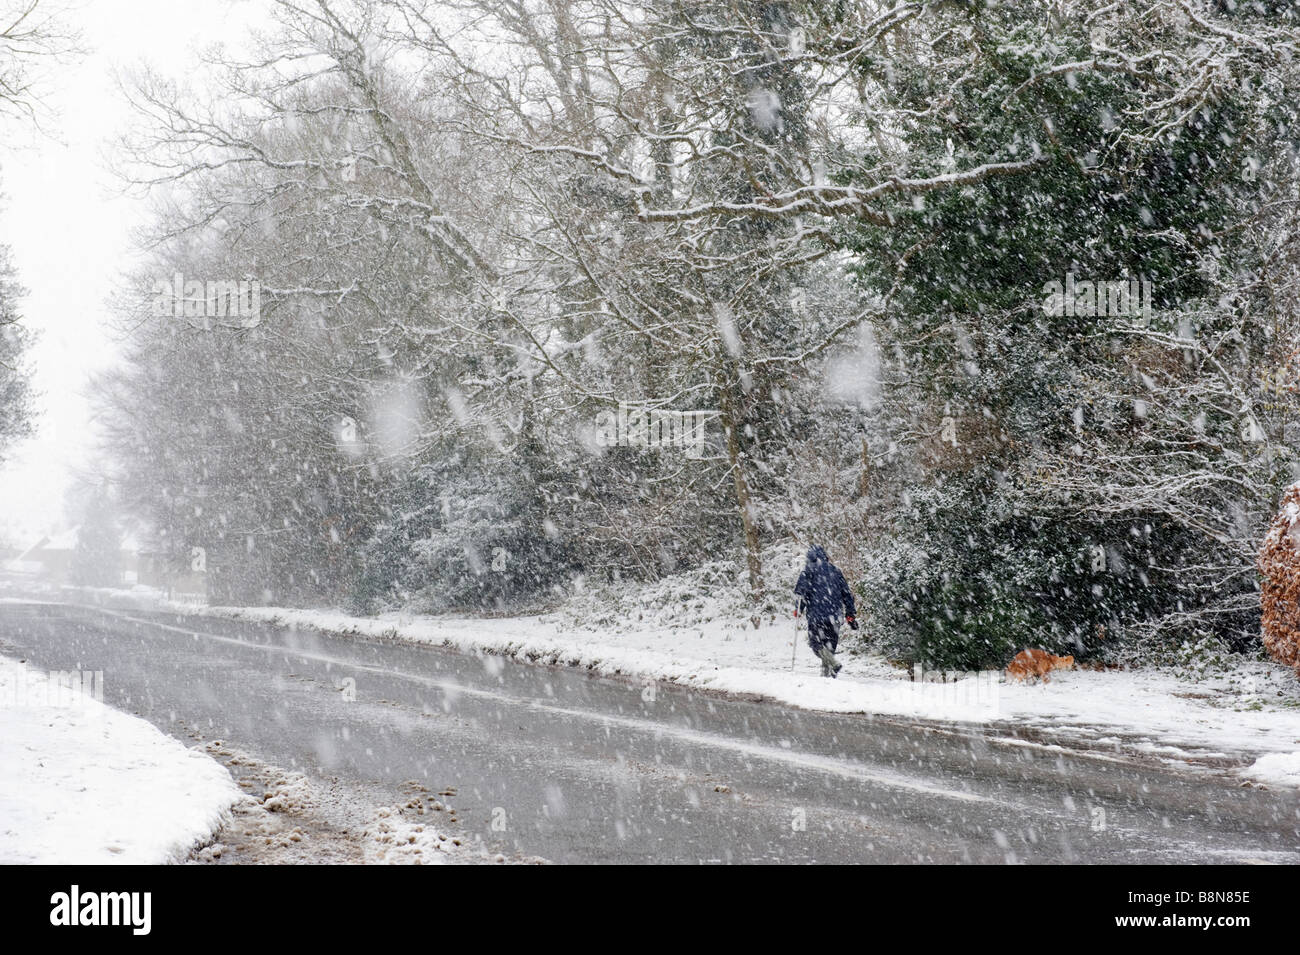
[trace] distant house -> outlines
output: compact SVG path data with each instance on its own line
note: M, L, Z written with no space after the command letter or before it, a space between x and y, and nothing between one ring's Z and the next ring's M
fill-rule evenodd
M159 546L147 540L142 543L128 533L121 543L116 580L110 585L117 587L147 586L163 591L169 598L205 602L207 598L207 582L205 573L191 570L187 563L168 554ZM43 537L24 550L0 562L0 568L10 577L53 586L75 585L79 582L74 579L74 555L78 546L79 526L51 536Z
M28 548L4 563L4 569L11 574L54 585L69 585L74 583L72 568L80 530L79 526L40 539ZM118 586L130 586L139 581L137 547L129 538L121 547L117 579L114 583Z
M70 571L72 556L76 546L78 528L73 528L52 537L43 537L6 563L5 568L9 573L34 578L46 583L59 584L70 583Z

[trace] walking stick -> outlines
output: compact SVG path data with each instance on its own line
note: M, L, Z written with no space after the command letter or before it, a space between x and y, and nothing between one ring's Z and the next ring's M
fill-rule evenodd
M796 627L794 635L794 640L792 646L792 659L791 668L793 673L795 666L795 661L800 631L800 622L797 614L795 618Z

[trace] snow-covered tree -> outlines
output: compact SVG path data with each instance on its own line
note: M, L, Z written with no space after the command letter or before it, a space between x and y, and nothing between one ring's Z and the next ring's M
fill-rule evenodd
M27 355L33 336L30 330L22 324L19 303L24 290L18 285L7 246L0 246L0 461L15 442L32 434L34 425L30 370L27 365Z
M1001 665L1025 635L1082 654L1137 636L1205 629L1242 642L1256 630L1252 545L1285 470L1287 451L1269 440L1251 406L1258 375L1276 359L1277 327L1289 327L1286 308L1261 289L1290 282L1287 255L1263 254L1257 231L1281 198L1260 169L1284 169L1295 161L1286 143L1297 76L1283 49L1296 38L1244 7L1229 26L1196 7L1154 4L1098 10L1090 22L1014 10L946 12L944 40L931 47L934 60L880 73L883 94L917 115L894 158L923 175L999 154L1040 157L1034 175L1001 178L889 210L893 226L859 228L860 278L891 295L895 313L878 325L886 376L881 428L890 439L907 441L924 467L877 561L883 582L872 595L882 629L898 653L964 666ZM1117 293L1111 308L1109 282L1136 282L1148 305ZM949 57L967 79L945 87ZM1090 304L1074 277L1104 289ZM884 149L870 153L869 168L891 160Z
M153 262L120 312L132 324L130 365L108 388L122 487L185 563L200 546L232 595L496 607L591 574L647 577L740 551L757 601L764 592L763 544L792 538L829 542L858 580L895 652L963 665L996 663L1026 637L1076 653L1195 628L1250 639L1253 546L1290 470L1291 413L1259 389L1284 371L1292 321L1296 22L1283 10L1185 0L1037 5L582 0L284 0L254 62L210 61L226 86L208 101L147 78L140 88L139 182L162 187ZM261 310L251 323L208 313L145 315L152 281L175 274L259 281ZM1137 281L1143 323L1127 310L1044 308L1048 283ZM704 441L689 454L608 430L679 411L704 412Z
M72 583L83 586L109 587L121 585L123 532L115 504L107 488L102 486L93 488L74 486L68 496L69 517L76 527L76 542L70 559L69 576Z

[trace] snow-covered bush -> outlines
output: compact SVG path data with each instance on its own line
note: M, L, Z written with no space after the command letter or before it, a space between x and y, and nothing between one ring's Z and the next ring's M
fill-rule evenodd
M1111 608L1091 590L1097 580L1081 549L1071 546L1069 531L1017 513L967 481L950 478L945 486L912 494L904 531L872 547L861 588L870 637L889 658L940 669L1000 668L1026 645L1058 652L1085 655L1095 648Z
M751 629L754 615L767 619L790 616L793 606L793 587L804 562L803 549L793 544L779 544L765 549L762 556L767 571L764 595L756 613L749 589L745 563L738 552L735 559L720 559L675 573L649 584L631 580L610 583L597 578L585 580L556 613L568 624L601 631L615 630L628 626L639 628L683 628L718 622L726 629Z

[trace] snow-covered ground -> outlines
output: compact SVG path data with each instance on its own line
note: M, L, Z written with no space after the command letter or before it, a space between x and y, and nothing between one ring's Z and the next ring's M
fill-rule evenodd
M0 864L154 864L177 860L216 831L241 793L225 768L203 753L189 749L140 718L114 710L96 699L94 675L73 681L51 676L15 660L0 656L0 838Z

